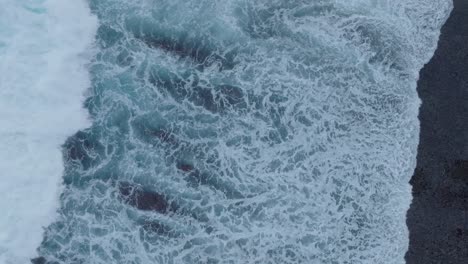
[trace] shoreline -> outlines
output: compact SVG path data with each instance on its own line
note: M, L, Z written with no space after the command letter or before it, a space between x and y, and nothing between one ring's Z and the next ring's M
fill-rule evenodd
M418 147L417 164L414 174L410 182L413 188L413 200L407 214L407 224L410 236L409 248L405 257L407 264L429 264L433 263L456 264L468 263L468 0L454 0L454 8L449 18L442 28L437 49L429 63L421 70L417 88L418 94L422 101L419 114L420 124L420 142Z

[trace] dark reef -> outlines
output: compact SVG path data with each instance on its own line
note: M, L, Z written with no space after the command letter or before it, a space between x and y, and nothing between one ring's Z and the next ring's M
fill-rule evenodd
M407 223L410 233L410 243L406 258L408 264L429 264L433 263L454 264L468 264L468 258L468 0L454 0L454 9L442 29L438 47L431 61L421 70L418 85L418 93L422 100L419 116L421 123L420 141L417 158L417 166L410 182L413 188L413 201L407 215Z

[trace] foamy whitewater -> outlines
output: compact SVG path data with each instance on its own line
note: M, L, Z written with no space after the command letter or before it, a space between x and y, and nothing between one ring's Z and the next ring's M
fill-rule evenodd
M0 201L2 216L0 224L0 263L24 263L39 244L43 227L55 219L47 228L34 263L135 263L240 264L403 263L408 244L405 216L411 200L409 181L414 168L419 129L416 83L419 71L435 51L440 29L453 6L450 0L406 0L394 1L364 0L170 0L88 0L91 11L100 19L96 37L97 52L90 62L89 77L84 66L89 58L80 56L93 40L94 20L82 1L0 1L1 111L1 193L7 196ZM83 90L91 86L84 105L94 121L88 129L81 98ZM64 187L60 189L62 162L59 147L63 142Z
M89 62L90 46L94 39L97 20L91 13L85 1L59 0L0 0L0 170L0 263L5 264L29 263L29 259L37 255L36 250L43 238L44 228L54 221L59 203L59 195L62 190L63 163L61 151L61 146L71 134L89 125L88 114L82 106L85 90L90 87L89 76L85 64Z

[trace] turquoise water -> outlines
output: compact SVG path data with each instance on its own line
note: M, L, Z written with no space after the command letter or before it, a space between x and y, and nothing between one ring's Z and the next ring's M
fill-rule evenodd
M90 65L92 85L85 104L94 124L69 138L63 148L65 163L64 188L58 220L48 227L38 253L49 263L401 263L408 243L405 216L411 197L408 181L414 168L419 127L417 116L419 101L415 89L418 71L434 51L440 28L451 6L448 1L402 1L397 4L384 1L230 1L91 0L89 4L100 23L96 38L98 52Z

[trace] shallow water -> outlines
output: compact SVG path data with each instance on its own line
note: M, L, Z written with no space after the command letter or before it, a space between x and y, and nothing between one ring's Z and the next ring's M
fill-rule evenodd
M100 21L96 42L99 50L90 67L92 87L85 104L93 120L93 125L69 138L64 146L65 172L59 219L48 227L38 254L50 263L403 263L408 241L405 217L411 198L408 182L414 168L419 127L417 116L419 103L415 88L419 70L431 56L435 48L440 28L451 8L450 1L349 1L190 1L141 0L129 2L113 0L90 0L90 8Z

